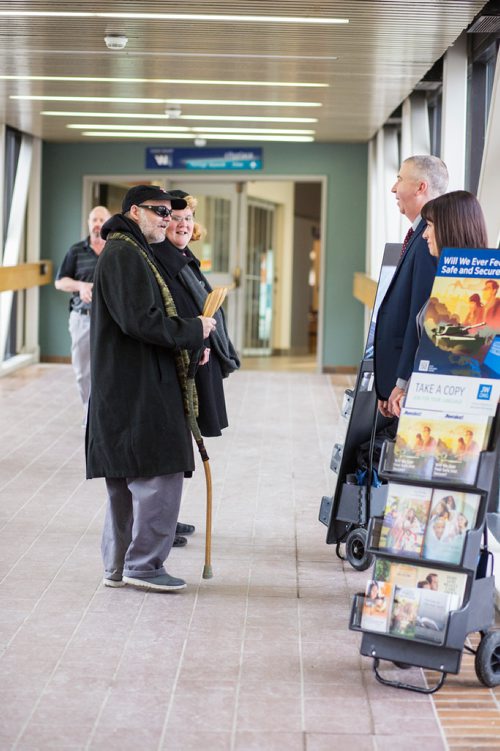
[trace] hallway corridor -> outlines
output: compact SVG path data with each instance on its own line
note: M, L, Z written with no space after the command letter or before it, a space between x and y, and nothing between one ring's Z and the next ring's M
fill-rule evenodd
M358 573L335 558L334 548L324 544L325 528L317 521L320 499L332 489L330 455L334 442L344 435L339 409L350 377L301 373L241 371L226 381L230 426L222 438L207 440L214 484L213 579L203 580L205 480L201 467L185 485L180 520L197 526L186 547L172 550L166 570L187 580L187 590L174 594L144 593L130 588L104 589L99 549L105 497L103 480L86 481L79 404L71 366L39 364L0 380L0 750L46 751L86 749L94 751L192 751L379 751L499 748L500 692L480 689L472 673L453 680L447 701L444 688L438 699L446 712L438 714L433 698L385 688L375 682L370 661L359 656L359 635L347 629L351 595L364 587L368 573ZM452 733L470 704L490 734ZM424 681L421 670L410 670L412 681ZM453 728L447 745L444 727Z

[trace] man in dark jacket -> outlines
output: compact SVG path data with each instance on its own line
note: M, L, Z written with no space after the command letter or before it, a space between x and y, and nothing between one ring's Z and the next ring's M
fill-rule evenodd
M156 269L149 244L163 240L172 207L180 209L186 206L184 199L175 199L158 187L143 185L130 189L123 200L122 211L108 220L101 231L107 242L95 269L91 325L91 392L86 440L87 478L105 477L109 498L102 540L105 585L115 587L127 584L154 591L171 591L185 588L185 582L166 573L164 566L174 539L184 474L194 469L192 442L186 414L185 388L187 351L199 350L215 326L215 319L200 316L184 319L178 317L169 291Z
M400 212L406 216L411 224L404 242L400 260L377 314L374 342L374 375L379 410L386 418L399 415L399 403L411 374L418 343L416 316L429 297L436 271L436 259L430 255L426 241L422 236L427 223L420 217L421 208L430 200L446 192L448 181L448 171L442 160L435 156L424 155L410 157L403 162L392 190L396 197Z

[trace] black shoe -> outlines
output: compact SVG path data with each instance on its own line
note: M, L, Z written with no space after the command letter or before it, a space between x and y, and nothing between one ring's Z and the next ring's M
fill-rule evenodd
M186 545L188 540L184 537L179 535L175 535L173 545L173 547L182 547Z
M176 528L176 534L179 535L192 535L195 531L195 526L190 524L186 524L180 523L178 521Z

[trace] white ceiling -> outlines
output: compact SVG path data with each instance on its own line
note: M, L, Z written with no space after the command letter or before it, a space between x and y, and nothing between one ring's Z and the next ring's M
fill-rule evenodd
M220 0L182 4L152 0L146 2L119 0L96 2L52 0L0 0L0 75L5 76L46 76L169 79L200 79L206 83L38 81L0 78L0 119L11 126L52 141L107 140L109 135L94 138L82 135L82 130L68 129L67 124L118 125L151 131L166 126L192 128L242 127L313 130L315 141L364 141L370 138L486 4L483 0L448 0L404 2L400 0L340 0L324 1ZM33 11L104 13L195 13L327 18L349 18L348 25L244 21L144 19L99 17L31 17L18 14ZM182 115L199 116L199 120L106 117L106 113L164 115L167 99L248 100L263 102L256 106L210 104L182 104ZM157 103L122 103L14 100L10 95L159 98ZM312 123L246 122L239 119L243 116L318 118ZM103 40L108 32L124 32L130 41L123 51L109 51ZM329 84L324 88L257 86L255 82ZM100 112L98 118L81 115L46 116L41 111ZM203 120L205 115L225 115L229 121ZM242 81L237 85L207 83L213 81ZM322 104L318 107L298 106L298 102ZM189 141L177 141L178 145L192 145L192 134ZM256 134L248 136L254 143L260 140Z

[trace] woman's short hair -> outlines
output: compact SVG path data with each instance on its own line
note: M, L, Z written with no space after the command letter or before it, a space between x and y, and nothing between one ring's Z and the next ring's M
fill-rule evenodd
M206 229L199 223L195 221L193 228L193 232L191 237L191 241L196 241L202 239L206 234ZM198 202L196 197L190 195L186 195L185 199L187 203L187 207L191 210L194 217Z
M476 197L468 191L456 190L439 196L431 200L422 208L421 215L424 220L433 222L436 243L440 253L444 247L457 248L484 248L488 246L488 238L484 216L480 205Z

